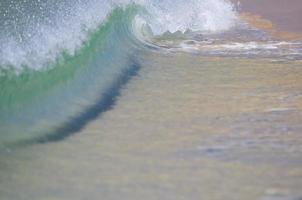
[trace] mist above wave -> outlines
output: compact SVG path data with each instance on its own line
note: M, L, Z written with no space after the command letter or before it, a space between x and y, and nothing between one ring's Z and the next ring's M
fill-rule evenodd
M168 31L173 32L179 31L183 32L189 29L195 31L215 32L226 30L233 26L237 17L232 4L226 0L119 0L84 0L68 1L40 0L36 1L22 0L7 0L0 3L0 24L2 28L0 31L0 68L12 67L17 71L21 71L25 67L32 69L43 69L51 63L65 50L72 55L76 52L87 38L88 34L105 22L109 14L117 7L123 7L133 3L142 6L148 14L142 16L151 29L154 35L158 35Z

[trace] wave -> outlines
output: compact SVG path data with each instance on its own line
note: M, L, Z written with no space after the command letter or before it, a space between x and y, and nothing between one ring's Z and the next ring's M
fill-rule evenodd
M13 1L2 1L0 7L0 24L2 28L0 32L0 147L22 142L35 141L43 142L62 138L80 129L90 120L113 105L121 87L140 67L140 55L150 50L152 46L150 38L165 32L184 31L188 29L209 32L221 31L230 27L235 19L235 14L230 3L223 0L190 0L164 1L152 0L123 1L101 0L51 1ZM183 8L191 10L184 15ZM224 21L220 19L225 16Z
M177 44L176 49L197 48L199 52L206 52L205 55L223 55L227 52L234 51L236 55L244 50L248 51L262 48L275 50L275 46L281 46L276 42L269 46L256 43L244 43L241 38L234 42L229 38L240 35L236 30L242 25L232 4L226 0L102 0L49 1L45 0L35 1L23 1L11 0L0 2L0 26L4 28L0 29L0 147L22 142L34 141L38 142L55 141L81 129L87 122L113 106L121 88L131 77L136 74L143 62L143 55L152 50L159 50L174 49L170 40ZM257 39L263 38L262 32L248 30L248 34ZM240 34L247 30L244 26L244 31L240 30Z
M137 50L147 48L139 43L133 35L131 28L131 21L137 11L137 7L129 7L125 9L118 8L113 11L105 24L101 25L96 31L92 33L79 50L72 55L67 52L63 52L61 56L48 69L42 70L34 70L30 68L24 69L21 74L17 74L10 70L6 70L0 78L0 146L17 142L29 140L33 138L37 138L42 141L41 137L49 137L49 135L59 132L64 132L68 135L71 130L75 131L74 127L68 131L64 128L74 126L81 128L80 123L85 124L85 120L79 116L85 115L88 120L91 112L87 114L87 110L95 106L95 104L104 104L96 109L103 110L110 105L108 98L112 100L118 93L117 91L122 84L133 71L138 68L137 59L134 55L138 55Z

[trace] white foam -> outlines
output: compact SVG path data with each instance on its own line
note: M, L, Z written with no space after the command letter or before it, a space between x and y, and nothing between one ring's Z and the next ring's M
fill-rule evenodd
M87 37L88 32L93 30L106 20L109 13L117 6L124 6L130 3L134 3L142 5L148 12L150 16L144 18L151 28L154 34L161 34L167 31L173 32L178 31L184 32L188 29L196 31L214 32L226 30L233 26L236 19L236 14L231 3L226 0L90 0L84 1L80 0L76 0L71 3L64 3L58 2L56 6L59 10L44 8L42 2L38 1L36 4L42 3L36 7L42 10L42 14L36 16L32 13L22 13L22 23L26 28L19 31L18 27L13 30L15 34L5 34L0 31L0 67L11 66L18 71L22 70L24 66L38 70L43 69L56 59L60 55L63 50L67 50L72 55L82 44ZM22 4L28 4L27 0L15 2L11 1L10 7L13 8L18 5L18 10L25 11L21 9ZM11 14L6 10L2 14L0 9L0 16L4 19ZM3 24L12 23L18 24L18 18L13 17L13 21L4 21ZM45 15L44 21L36 19Z
M163 1L159 0L154 0L152 1L147 1L146 6L148 9L152 16L152 20L153 21L149 22L151 27L153 31L156 35L161 34L167 31L173 33L177 31L181 31L184 32L189 29L193 31L199 31L214 32L223 31L228 29L234 25L237 18L236 12L234 10L233 6L230 2L223 0L167 0Z
M199 53L203 55L216 55L241 56L239 55L246 56L253 56L251 55L270 58L276 58L276 57L288 60L301 59L301 55L302 43L300 42L290 42L268 41L233 42L214 40L209 40L207 41L195 41L192 43L188 43L187 41L183 41L178 45L174 45L175 49L171 48L171 51L179 51Z

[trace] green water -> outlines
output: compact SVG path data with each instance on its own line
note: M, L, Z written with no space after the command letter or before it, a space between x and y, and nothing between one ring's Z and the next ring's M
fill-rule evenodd
M104 92L111 87L118 78L130 68L134 61L133 54L144 47L138 43L131 33L130 24L133 17L138 11L138 7L134 6L125 9L116 9L109 18L107 23L99 27L99 29L91 33L89 37L78 51L74 55L70 55L69 52L63 52L56 62L49 65L46 69L37 71L29 68L19 74L12 69L2 69L0 79L0 129L1 146L8 145L51 134L56 133L56 129L63 127L65 123L71 123L72 118L77 117L92 105L100 99Z

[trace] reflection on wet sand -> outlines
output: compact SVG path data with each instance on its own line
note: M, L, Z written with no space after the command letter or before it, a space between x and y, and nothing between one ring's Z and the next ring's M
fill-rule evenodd
M302 33L300 32L294 32L278 30L278 27L271 21L262 17L263 16L253 14L249 12L245 12L241 14L241 18L250 25L257 28L265 31L271 35L274 39L291 40L301 40L302 38Z
M285 0L231 0L236 6L239 11L252 13L268 20L272 22L276 27L279 31L294 32L302 32L302 26L301 22L302 12L301 13L302 8L302 4L301 0L289 0L291 1Z
M155 54L147 55L144 59L153 62L145 62L142 69L123 90L114 108L86 126L83 130L69 138L59 142L27 146L20 150L0 154L0 195L1 199L110 199L213 199L265 199L298 199L302 197L301 189L302 183L301 157L302 145L300 134L302 130L302 78L301 61L286 61L282 62L266 59L220 58L207 58L186 54L177 53L173 55L161 55Z

